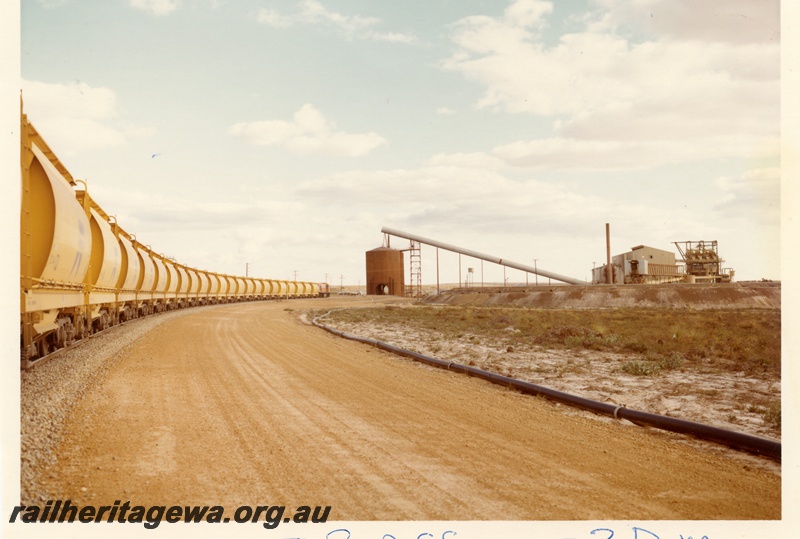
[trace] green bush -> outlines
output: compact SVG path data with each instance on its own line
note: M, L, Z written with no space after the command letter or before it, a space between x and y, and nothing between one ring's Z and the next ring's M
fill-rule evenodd
M642 360L632 360L623 363L622 368L623 371L629 374L637 376L651 376L659 374L661 370L661 368L657 362Z

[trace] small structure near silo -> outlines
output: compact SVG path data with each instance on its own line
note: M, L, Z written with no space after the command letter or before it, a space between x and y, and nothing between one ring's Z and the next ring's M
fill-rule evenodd
M717 241L704 241L674 242L683 258L679 261L673 252L663 250L643 245L632 247L631 251L613 256L611 264L611 284L658 284L684 282L709 282L716 283L731 282L734 272L729 268L723 269L720 264L724 261L717 256ZM592 284L607 284L607 264L592 269Z
M404 259L402 251L383 246L366 252L366 267L367 295L390 295L403 296L405 292L404 267Z

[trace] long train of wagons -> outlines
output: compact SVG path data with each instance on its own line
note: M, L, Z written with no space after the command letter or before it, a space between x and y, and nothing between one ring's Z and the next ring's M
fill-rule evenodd
M227 275L188 267L156 252L123 229L90 198L85 183L72 177L25 115L21 114L21 291L21 366L26 369L38 359L94 333L131 319L178 308L231 302L287 298L310 298L330 295L327 283L302 282Z

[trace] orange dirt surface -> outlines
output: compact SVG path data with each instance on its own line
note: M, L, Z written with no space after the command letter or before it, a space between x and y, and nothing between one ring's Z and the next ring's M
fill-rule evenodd
M40 492L80 504L110 504L122 498L137 504L211 504L233 509L240 505L331 506L330 520L392 520L781 519L781 475L669 439L652 431L563 413L556 405L465 376L425 367L365 345L340 339L302 321L299 310L373 303L365 298L246 303L200 309L165 321L131 344L107 366L68 414L54 461L38 472Z

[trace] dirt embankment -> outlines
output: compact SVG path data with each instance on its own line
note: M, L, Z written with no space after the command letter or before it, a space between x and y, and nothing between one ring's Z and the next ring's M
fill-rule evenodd
M779 282L742 282L726 284L675 284L653 285L604 285L582 286L561 285L502 288L485 288L477 287L447 291L424 299L426 303L457 305L492 306L509 305L522 307L580 309L640 307L645 308L735 309L781 309L781 287Z

